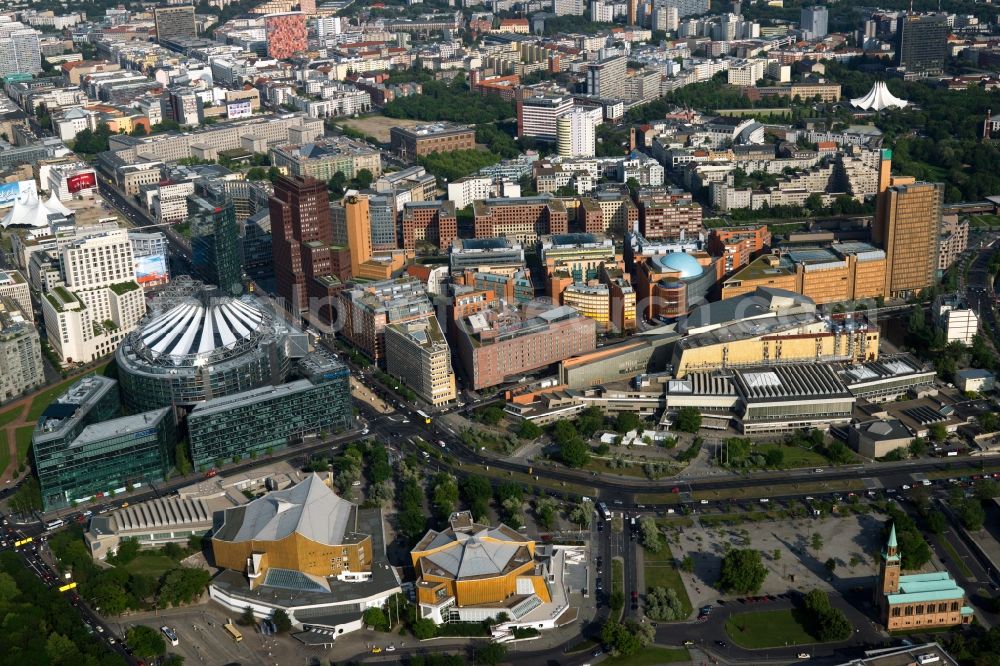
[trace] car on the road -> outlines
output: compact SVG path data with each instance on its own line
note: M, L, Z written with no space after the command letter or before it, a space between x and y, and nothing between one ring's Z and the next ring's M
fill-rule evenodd
M911 489L911 486L907 484L903 484L901 487L901 490L906 491Z
M603 649L599 647L592 652L592 657L596 658L597 657L601 656L603 653Z
M375 646L371 648L371 653L374 654L378 654L382 652L382 648L377 646Z
M631 598L634 603L638 600L638 595L636 590L632 590L631 594Z
M691 646L695 645L695 642L692 640L684 640L683 643L684 646Z
M810 654L805 652L800 652L802 653L798 653L797 658L800 659L810 659L811 655Z
M823 468L815 468L814 471L814 473L821 473L824 471Z
M727 642L720 640L716 640L715 643L718 647L724 648L728 647L728 646Z

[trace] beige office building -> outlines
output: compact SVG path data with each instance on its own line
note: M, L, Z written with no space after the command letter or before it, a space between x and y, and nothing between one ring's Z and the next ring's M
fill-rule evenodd
M436 318L432 316L416 321L390 325L385 328L385 347L387 371L417 393L422 399L435 406L443 405L456 399L456 382L451 360L450 349Z

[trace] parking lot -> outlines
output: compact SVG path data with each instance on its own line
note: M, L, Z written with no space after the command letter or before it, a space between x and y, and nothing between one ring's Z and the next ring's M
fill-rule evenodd
M252 664L293 664L302 661L297 649L302 647L288 635L279 638L263 636L256 627L236 626L243 636L242 642L236 643L223 628L227 618L222 609L214 604L204 604L199 606L180 609L168 609L155 614L142 614L124 617L114 626L119 639L132 626L142 624L158 630L165 625L171 627L178 636L179 645L175 647L167 646L168 652L182 655L187 664L206 664L212 666L231 663Z

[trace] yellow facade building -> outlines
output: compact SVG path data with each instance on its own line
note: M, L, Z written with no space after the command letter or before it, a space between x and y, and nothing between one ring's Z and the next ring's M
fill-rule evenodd
M337 496L318 475L314 474L291 488L270 493L247 504L224 511L222 526L212 535L212 549L217 566L244 573L249 579L251 590L264 583L270 569L290 571L322 578L335 577L347 580L363 580L372 574L372 536L357 531L358 511L356 505Z
M516 621L541 604L552 603L553 597L548 580L548 562L537 554L534 541L503 524L493 527L475 523L468 511L451 515L448 528L440 532L430 530L411 551L411 559L417 576L416 591L421 617L430 618L436 623L455 621L482 621L504 613Z
M806 324L795 324L761 335L733 336L732 326L679 341L674 350L674 365L676 377L680 378L693 371L797 362L824 362L839 361L860 362L876 360L878 356L879 332L877 326L859 323L850 330L837 330L838 326L829 322L819 321Z
M606 331L610 328L611 316L611 299L608 285L598 284L574 283L565 288L562 293L562 300L563 304L574 308L582 315L595 320L599 331Z
M807 296L818 304L823 304L883 297L886 293L886 252L866 243L834 243L831 247L799 248L763 256L758 258L723 281L721 295L725 299L752 292L759 287L782 289Z
M828 319L819 315L812 298L787 290L759 287L754 292L699 306L678 327L678 332L685 336L675 344L671 363L676 377L681 378L692 372L792 363L864 362L878 360L879 328L858 315L836 315Z
M915 294L935 283L938 252L939 231L941 227L943 196L943 185L916 181L911 177L893 177L889 187L879 194L873 231L873 239L885 250L887 266L884 278L884 291L888 296L905 298Z

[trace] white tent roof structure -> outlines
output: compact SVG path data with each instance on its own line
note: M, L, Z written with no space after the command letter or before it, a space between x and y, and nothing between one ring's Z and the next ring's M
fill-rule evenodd
M879 111L889 108L904 108L908 106L909 102L894 96L888 89L884 81L877 81L869 92L863 97L851 99L851 104L856 107L867 110Z
M37 228L50 226L51 221L48 216L53 215L64 217L72 212L60 203L58 207L50 207L39 199L37 193L33 190L28 190L19 195L10 211L0 221L0 227L6 228L11 225L25 226Z
M65 216L74 215L74 211L64 205L58 198L54 192L52 192L49 198L44 202L44 206L52 212L59 213Z

